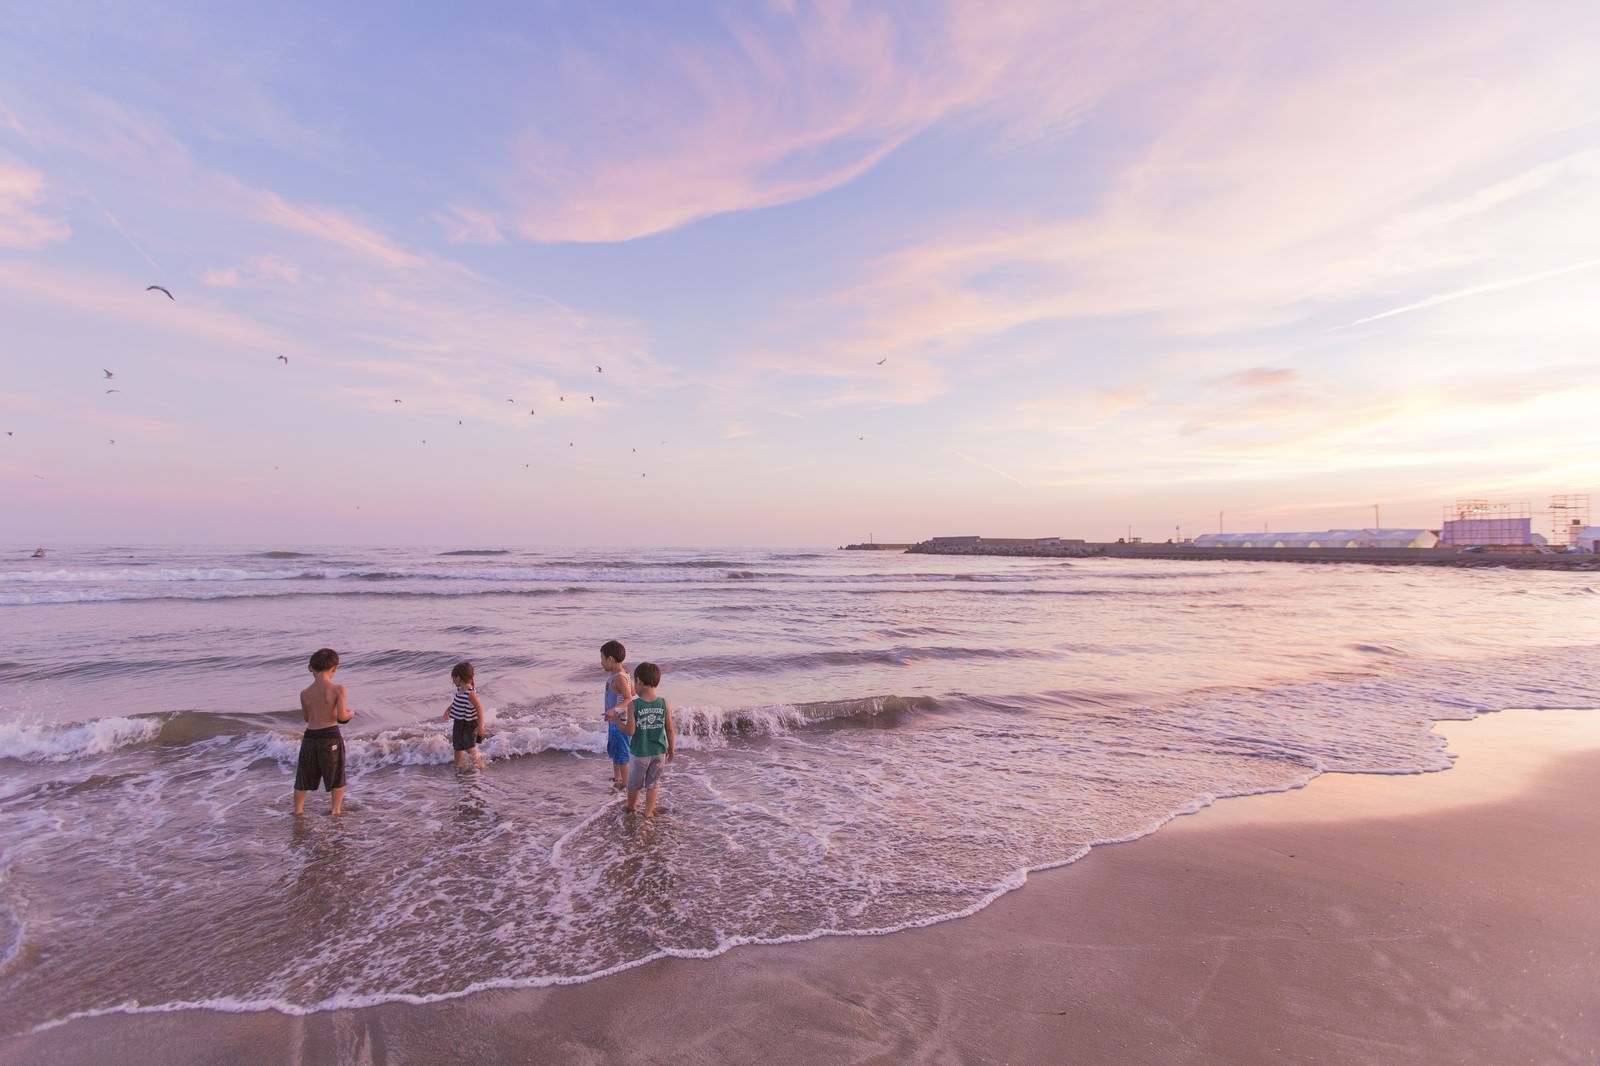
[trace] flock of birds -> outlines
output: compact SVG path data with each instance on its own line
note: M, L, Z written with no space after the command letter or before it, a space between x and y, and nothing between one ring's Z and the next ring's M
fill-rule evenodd
M152 284L146 287L146 292L159 292L175 303L175 298L170 290L163 285ZM115 372L108 368L102 368L103 382L113 381L116 377ZM274 358L287 366L290 360L287 355L279 354ZM121 388L111 387L104 391L108 395L122 392ZM598 402L596 396L592 394L587 396L591 404ZM603 374L603 366L596 364L595 372ZM398 405L403 403L402 398L394 398L393 403ZM6 437L15 437L14 431L6 430ZM558 395L558 402L565 403L565 395ZM536 416L538 410L530 408L529 415ZM116 439L111 438L108 444L116 446ZM516 404L515 398L508 398L507 403ZM571 440L568 447L576 447L576 442ZM43 475L35 474L35 478L44 480ZM464 420L458 420L458 425L464 425ZM421 444L428 444L427 439L422 439ZM637 454L638 449L634 446L632 453ZM531 468L531 463L525 463L525 468ZM669 442L662 440L660 444L665 445ZM641 477L647 476L642 472Z
M175 298L170 290L163 285L152 284L146 287L146 292L158 292L166 296L169 301L175 302ZM114 371L102 367L105 383L116 379ZM286 366L289 364L289 356L280 353L275 358ZM121 388L111 387L104 390L108 395L122 392ZM888 361L886 356L876 361L876 365L882 366ZM595 364L596 374L604 374L603 366ZM595 395L591 394L587 396L591 404L598 402ZM537 410L530 407L529 416L537 416ZM402 398L394 398L393 403L398 405L403 403ZM514 405L518 402L513 398L507 398L506 402ZM558 402L565 403L565 395L558 395ZM6 430L6 437L14 437L14 431ZM576 447L576 441L569 441L569 447ZM36 479L44 480L43 475L35 474ZM117 443L115 439L110 439L109 443L113 446ZM630 452L637 454L637 447L633 447ZM458 420L458 426L464 425L464 420ZM659 443L664 446L669 442L664 440ZM525 468L531 468L531 463L525 463ZM429 442L422 438L421 443L425 445ZM641 477L647 476L642 472ZM864 436L857 439L864 440Z

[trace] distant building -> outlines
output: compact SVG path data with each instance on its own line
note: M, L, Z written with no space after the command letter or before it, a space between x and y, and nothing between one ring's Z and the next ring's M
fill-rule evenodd
M1573 545L1583 552L1594 554L1600 554L1600 526L1591 526L1576 532L1573 536Z
M957 536L955 537L934 537L928 542L935 547L944 549L955 548L976 548L983 539L977 536Z
M1531 528L1532 518L1525 516L1510 517L1465 517L1444 521L1440 539L1443 544L1451 546L1482 546L1532 545L1536 543Z

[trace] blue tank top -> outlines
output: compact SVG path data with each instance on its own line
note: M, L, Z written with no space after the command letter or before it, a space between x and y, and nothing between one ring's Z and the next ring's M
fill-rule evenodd
M611 682L616 675L608 674L605 681L604 700L604 711L609 714L622 702L623 696L613 688Z

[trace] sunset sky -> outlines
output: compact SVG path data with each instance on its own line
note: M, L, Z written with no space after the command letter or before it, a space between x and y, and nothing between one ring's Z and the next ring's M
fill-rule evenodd
M1436 527L1458 498L1529 502L1538 516L1553 494L1600 491L1600 4L1577 2L898 3L103 4L10 5L0 38L0 543L820 545L963 534L1105 538L1373 525Z

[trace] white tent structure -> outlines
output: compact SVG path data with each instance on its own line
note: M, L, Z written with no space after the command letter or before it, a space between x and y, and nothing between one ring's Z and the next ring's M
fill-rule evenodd
M1433 531L1422 529L1377 529L1368 528L1314 532L1201 534L1194 538L1194 545L1205 547L1234 548L1430 548L1438 546L1439 538Z
M1575 543L1580 550L1587 553L1600 553L1600 526L1591 526L1580 531L1576 534Z
M1367 529L1359 532L1365 535L1362 546L1382 548L1431 548L1439 545L1439 536L1430 530L1416 529Z

